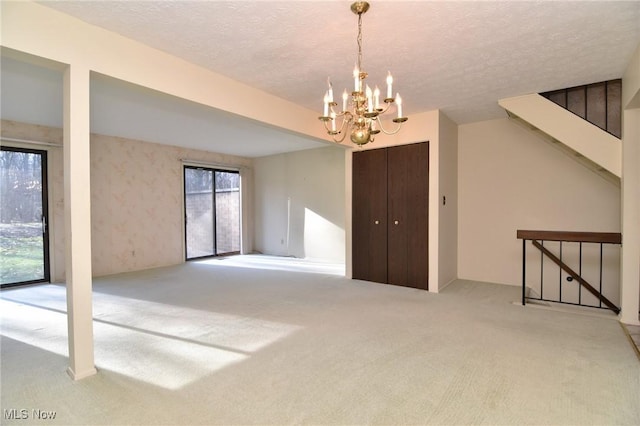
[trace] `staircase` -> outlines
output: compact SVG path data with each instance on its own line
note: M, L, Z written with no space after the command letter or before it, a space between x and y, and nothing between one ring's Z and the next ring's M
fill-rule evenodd
M537 94L527 95L504 99L498 102L507 112L510 118L540 135L554 146L616 185L620 185L622 152L621 135L621 79Z
M621 107L622 79L608 81L548 92L541 93L542 96L582 118L608 132L619 139L621 139Z

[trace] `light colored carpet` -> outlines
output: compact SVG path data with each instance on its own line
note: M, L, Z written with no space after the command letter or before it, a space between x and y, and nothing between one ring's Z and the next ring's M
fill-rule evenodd
M402 424L574 424L640 424L640 363L617 320L530 308L511 303L519 299L520 288L457 280L440 294L346 279L338 275L340 268L290 260L250 256L208 261L96 279L94 283L95 350L98 375L74 383L67 375L66 310L64 286L44 285L3 291L0 295L2 321L1 380L2 424ZM56 418L45 422L33 418L33 410L56 411ZM10 409L27 410L29 420L8 420L6 414ZM286 271L288 263L298 271Z

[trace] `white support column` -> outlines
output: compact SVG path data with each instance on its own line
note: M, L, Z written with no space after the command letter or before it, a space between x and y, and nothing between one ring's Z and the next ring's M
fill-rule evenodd
M639 168L640 162L640 108L624 110L623 155L622 197L622 265L621 288L621 312L619 317L621 322L633 325L640 325L639 317L640 303L640 172Z
M69 362L68 373L75 381L95 374L92 309L91 231L90 190L90 72L88 68L71 65L65 69L64 80L64 194L66 257L66 277L68 324Z
M240 202L241 218L241 254L251 254L253 251L254 218L253 209L253 169L246 167L242 167L240 170L240 175L241 187L240 192L241 198Z

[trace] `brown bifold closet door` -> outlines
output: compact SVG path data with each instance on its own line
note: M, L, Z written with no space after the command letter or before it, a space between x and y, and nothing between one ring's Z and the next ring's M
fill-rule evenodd
M388 227L388 283L424 289L428 289L428 159L428 143L421 143L388 148L388 212L389 216Z
M387 151L383 149L370 150L354 152L353 156L352 223L352 252L353 278L377 282L386 282L387 278Z
M353 278L424 289L428 289L428 204L429 146L427 142L387 148L356 152L353 155L353 229L352 242Z

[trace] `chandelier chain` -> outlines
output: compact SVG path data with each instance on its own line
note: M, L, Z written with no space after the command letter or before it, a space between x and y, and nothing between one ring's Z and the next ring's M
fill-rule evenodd
M361 66L362 58L362 13L358 14L358 37L357 35L358 52L357 65L359 70L362 70L362 64Z

